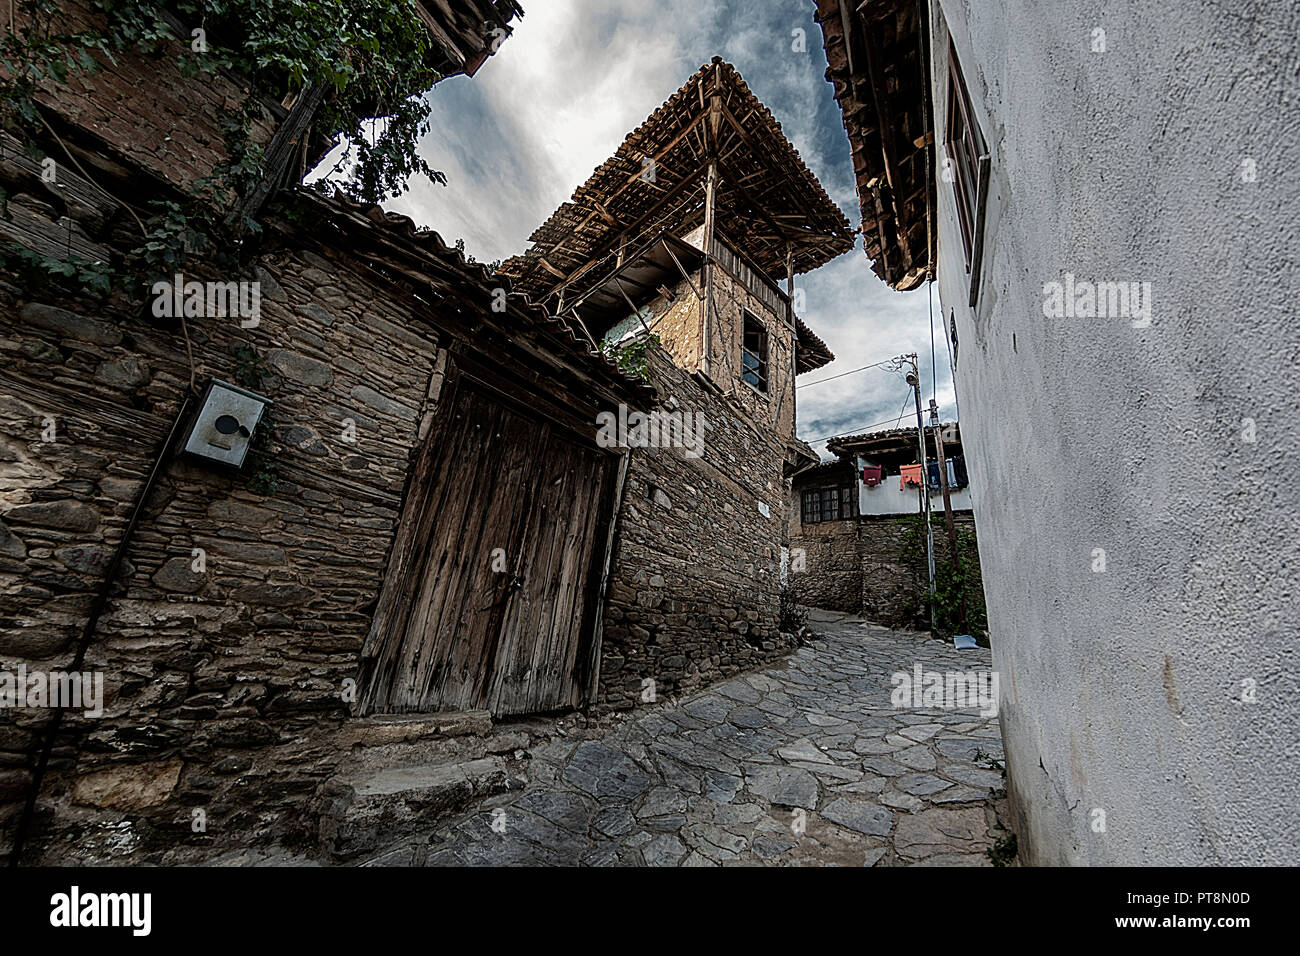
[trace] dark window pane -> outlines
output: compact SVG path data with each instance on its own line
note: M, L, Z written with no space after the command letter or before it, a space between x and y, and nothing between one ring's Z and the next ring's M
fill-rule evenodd
M837 520L839 516L839 498L837 489L825 489L821 492L822 500L822 510L823 520Z
M761 323L747 312L744 318L741 364L742 368L741 376L744 381L760 390L766 390L768 377L767 366L767 334Z
M979 158L984 152L983 139L974 121L968 92L955 49L950 46L948 59L949 65L948 114L946 147L950 166L946 176L952 180L967 269L971 266L978 215Z

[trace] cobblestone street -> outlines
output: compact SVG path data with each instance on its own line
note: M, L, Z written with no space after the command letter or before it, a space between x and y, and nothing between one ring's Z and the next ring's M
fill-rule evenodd
M735 678L627 718L533 745L525 787L487 799L426 837L410 838L362 861L371 865L639 865L662 866L769 865L991 865L986 852L999 836L993 804L1003 788L1001 743L996 720L974 710L892 708L890 674L920 665L927 671L965 671L990 668L988 649L960 651L921 634L885 630L850 618L836 617L815 624L820 636L783 665Z

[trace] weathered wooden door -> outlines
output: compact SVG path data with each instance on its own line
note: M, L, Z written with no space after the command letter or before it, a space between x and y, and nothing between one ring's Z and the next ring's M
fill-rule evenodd
M444 386L439 414L417 461L371 634L361 659L362 711L396 713L485 708L498 715L534 713L581 706L593 685L598 659L598 591L613 511L617 459L512 402L483 383L453 370Z

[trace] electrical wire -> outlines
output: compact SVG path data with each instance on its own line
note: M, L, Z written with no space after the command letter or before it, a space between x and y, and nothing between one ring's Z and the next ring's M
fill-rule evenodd
M830 381L863 371L889 364L894 359L890 359L849 371L841 373L811 382L803 383L796 385L796 388L804 388Z
M932 385L932 403L937 400L937 372L935 346L934 321L933 296L933 281L927 282L928 295L931 350Z
M851 431L836 434L808 441L808 445L812 445L832 439L862 433L869 429L888 424L897 424L901 419L905 413L907 400L912 397L910 392L904 399L903 408L895 419L886 420L857 428Z
M895 421L895 427L899 427L899 424L906 413L908 401L913 398L913 394L909 393L905 397L901 407L900 408L900 412Z

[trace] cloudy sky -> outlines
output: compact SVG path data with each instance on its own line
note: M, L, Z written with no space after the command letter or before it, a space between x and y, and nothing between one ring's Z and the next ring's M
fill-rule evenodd
M406 194L386 205L439 232L449 243L462 237L468 253L485 262L523 252L529 234L615 150L624 137L716 54L733 64L778 120L803 159L856 228L860 222L846 137L825 71L826 60L810 0L524 0L525 17L475 78L453 77L431 91L432 129L422 147L431 166L447 174L448 186L413 179ZM912 350L920 355L924 405L931 395L928 289L896 294L873 276L860 242L853 251L795 281L806 293L805 322L828 343L838 360L800 378L798 435L809 441L895 421L909 392L900 374L875 368L809 387L811 383ZM936 292L935 323L938 398L943 420L954 418L951 381Z

